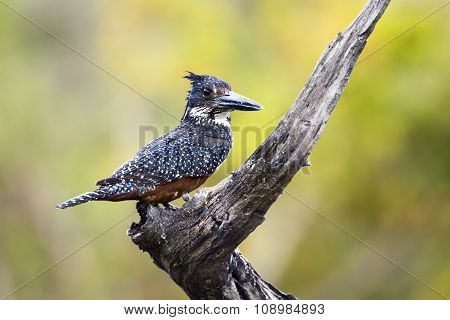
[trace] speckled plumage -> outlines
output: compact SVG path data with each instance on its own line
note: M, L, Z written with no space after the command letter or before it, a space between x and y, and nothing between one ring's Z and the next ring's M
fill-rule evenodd
M246 97L233 104L229 94L234 94L227 83L217 78L210 76L201 76L190 73L187 77L193 84L188 96L186 110L180 124L168 133L150 142L129 160L115 171L110 177L97 182L99 189L84 194L60 204L57 208L66 208L90 201L95 200L120 201L125 200L145 200L147 196L158 189L185 178L205 177L199 182L201 183L215 171L226 158L232 146L232 135L230 127L230 111L234 110L230 105L245 111L251 104L254 111L261 107ZM169 200L180 197L185 190L179 190ZM160 202L156 197L155 204ZM193 188L187 188L188 192Z

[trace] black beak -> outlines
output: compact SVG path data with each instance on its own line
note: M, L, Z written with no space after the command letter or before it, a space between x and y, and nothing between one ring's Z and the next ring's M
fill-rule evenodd
M230 110L251 111L255 111L263 109L261 105L254 101L232 91L231 91L226 95L217 98L218 105L222 107Z

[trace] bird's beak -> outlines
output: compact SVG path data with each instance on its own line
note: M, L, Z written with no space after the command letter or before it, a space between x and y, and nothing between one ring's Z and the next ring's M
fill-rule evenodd
M232 110L249 111L255 111L263 109L261 105L254 101L248 98L234 92L230 91L225 95L218 98L217 99L218 104L222 107Z

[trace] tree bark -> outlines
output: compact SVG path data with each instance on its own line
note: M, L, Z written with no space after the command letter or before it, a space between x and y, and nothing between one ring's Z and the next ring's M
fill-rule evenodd
M133 242L142 250L150 254L155 264L169 274L191 299L296 299L292 295L284 293L262 279L245 258L238 251L237 246L263 222L266 213L298 171L308 164L308 157L321 134L331 114L347 83L354 66L377 22L389 4L389 0L370 0L349 27L335 38L323 53L300 95L273 132L244 163L239 169L214 187L201 190L183 206L173 211L154 207L141 203L137 206L141 219L138 224L133 223L128 232Z

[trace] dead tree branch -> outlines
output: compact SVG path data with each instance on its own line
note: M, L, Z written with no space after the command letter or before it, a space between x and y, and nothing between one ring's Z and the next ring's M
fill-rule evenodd
M237 251L237 246L264 221L264 217L270 206L274 203L297 172L305 165L331 114L347 83L354 66L377 22L389 4L389 0L370 0L358 16L344 32L338 34L322 55L312 74L294 104L280 122L275 130L267 139L246 161L237 171L214 187L201 190L181 208L173 211L143 205L137 208L142 218L138 225L133 223L128 232L133 242L142 250L150 254L155 264L168 273L175 282L193 299L295 299L295 297L282 292L261 278L246 259Z

